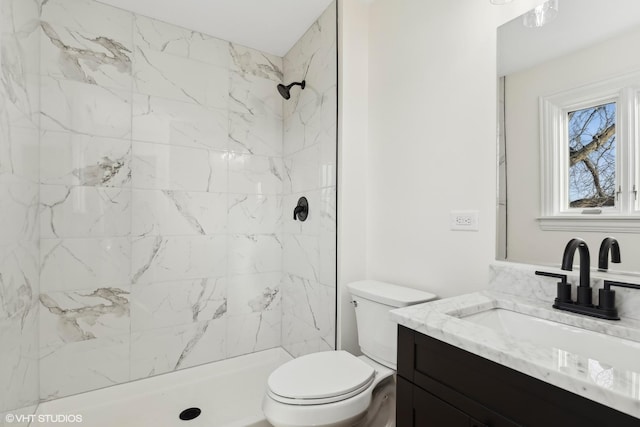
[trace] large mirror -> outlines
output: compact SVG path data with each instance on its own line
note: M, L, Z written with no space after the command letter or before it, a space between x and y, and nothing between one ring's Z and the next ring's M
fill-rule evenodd
M640 0L557 0L558 14L539 28L526 27L522 16L498 28L498 50L499 186L497 248L497 259L544 265L559 265L565 244L572 236L586 239L596 264L600 242L604 237L613 236L619 241L622 254L622 263L610 267L618 271L640 272L640 223L638 195L640 179L638 131L640 86L634 80L640 73ZM558 152L545 151L543 143L553 139L550 135L562 135L563 128L569 146ZM553 115L543 108L545 101L559 112L554 126L544 121ZM560 221L549 220L547 206L555 206ZM560 182L558 198L552 194L552 178ZM561 172L551 169L551 163L556 163ZM589 143L597 140L598 152ZM592 156L577 156L579 150ZM602 87L615 87L607 93Z

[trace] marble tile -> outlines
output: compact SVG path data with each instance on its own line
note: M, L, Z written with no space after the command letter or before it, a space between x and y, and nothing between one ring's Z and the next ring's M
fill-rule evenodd
M0 176L0 212L2 212L2 219L8 226L0 227L0 240L5 241L14 241L25 240L30 241L37 240L39 228L39 186L35 184L11 175L12 174L4 174Z
M230 43L229 50L231 57L230 67L231 71L244 76L252 76L271 80L277 84L282 82L283 74L283 69L282 58L255 50L238 44Z
M41 288L43 292L50 292L76 290L91 290L98 286L102 287L113 286L125 286L131 283L131 243L129 238L108 238L104 239L41 239L40 244L40 274Z
M39 68L40 18L40 0L3 0L0 4L0 31L2 35L0 42L2 49L2 66L5 72L3 83L7 83L11 80L27 75L39 75ZM11 86L5 87L6 91L11 93Z
M20 127L37 128L38 124L39 104L39 45L40 41L39 12L39 0L4 0L0 5L0 64L2 64L2 90L0 90L0 109L4 127L9 124Z
M282 282L282 312L294 317L297 322L303 322L314 329L314 335L327 336L333 331L335 319L335 303L336 293L335 288L325 286L315 281L306 279L290 274L284 274Z
M315 281L319 281L319 240L316 236L298 235L286 234L284 238L283 263L283 272L286 274L292 274L310 280Z
M134 41L136 46L182 57L201 61L209 64L227 68L230 60L229 43L225 41L204 34L139 15L135 15L134 28Z
M40 396L42 400L49 400L123 383L129 381L129 349L130 343L129 334L121 335L67 343L62 345L43 349L40 361Z
M333 187L327 187L320 190L320 227L323 232L336 232L337 228L337 189L334 185Z
M227 195L223 193L189 192L166 190L133 190L132 199L132 236L171 235L208 235L225 232L227 228Z
M326 135L322 137L320 144L320 183L321 187L337 186L337 149L335 127L333 127Z
M5 412L0 412L0 427L29 427L31 418L35 413L38 406L39 399L36 397L35 403ZM5 421L6 417L9 413L10 414L17 417L10 423ZM21 419L17 419L18 416ZM37 393L37 387L36 390Z
M282 266L282 238L276 234L255 234L251 235L239 234L229 235L229 273L236 275L271 272L281 271Z
M282 106L283 98L277 93L276 84L271 80L242 75L235 72L231 73L229 128L230 149L236 152L272 156L278 156L282 155L283 135Z
M227 320L227 358L280 346L281 338L281 314L279 310L277 311L269 311L237 316L229 316Z
M135 52L134 67L134 87L137 92L217 108L227 108L228 104L229 82L229 70L225 68L214 66L150 49L137 47Z
M230 193L276 195L281 193L283 188L284 172L281 158L275 157L266 157L254 155L232 153L229 157L229 178L228 187Z
M291 76L291 79L298 81L305 79L307 84L305 90L293 93L289 104L285 104L285 117L289 116L293 108L311 103L318 103L319 98L330 88L336 85L337 80L336 19L336 7L334 2L327 8L323 14L307 31L285 56L283 64L285 76Z
M141 94L133 94L133 105L132 139L142 141L160 143L187 147L226 150L228 146L228 114L226 109L219 109L186 102L178 101Z
M296 152L319 143L322 131L321 118L321 111L317 108L315 104L307 104L307 106L297 109L290 114L284 121L284 139L283 137L284 144L283 148L285 155L290 155Z
M312 105L317 109L325 110L333 104L328 100L335 98L332 94L337 94L337 72L336 55L335 49L321 51L309 58L305 58L301 63L288 64L285 58L285 76L302 76L300 77L292 77L292 80L299 81L304 78L306 83L304 91L292 91L291 99L284 104L284 117L288 118L296 111L307 106ZM335 117L335 109L333 113Z
M336 287L336 265L337 261L336 254L337 248L336 231L322 231L318 238L319 240L318 280L321 284L333 287Z
M338 94L337 86L333 85L323 93L320 106L322 129L324 129L326 135L330 136L333 135L333 144L336 145L335 140L337 122ZM331 128L331 132L327 131Z
M40 95L39 76L35 75L26 75L12 74L8 71L8 81L4 82L10 92L10 96L0 92L0 104L2 108L4 127L9 125L24 128L37 129L40 115ZM14 66L21 66L17 64Z
M32 183L37 183L39 178L39 160L40 156L39 147L39 133L37 128L22 128L9 125L6 121L0 118L0 176L3 176L0 182L10 182L5 178L9 175L20 180Z
M133 160L132 187L140 189L222 192L227 192L227 153L159 144L133 142Z
M133 286L131 298L131 328L132 332L168 327L219 319L225 316L228 310L227 281L225 277L144 284Z
M59 80L44 76L41 79L41 125L43 130L59 130L89 135L109 137L123 139L130 137L131 131L131 92L116 90L69 80Z
M229 194L228 199L228 227L230 232L238 234L242 233L261 234L277 233L281 230L283 215L283 205L281 196L242 194Z
M0 89L0 209L15 227L0 227L0 342L11 343L11 351L0 352L0 373L0 384L10 375L13 386L0 396L0 413L5 395L16 406L24 406L36 400L39 367L41 398L51 399L281 345L297 354L332 349L335 333L335 175L335 29L335 13L328 10L284 59L88 0L2 0L0 17L3 85ZM293 100L284 102L275 89L285 71L288 81L307 79L307 90L292 90ZM293 206L303 191L313 205L307 223L291 222ZM34 338L39 327L43 338L39 347ZM4 28L20 29L9 36ZM282 267L289 273L282 284ZM42 23L37 18L42 5ZM289 161L285 169L283 151Z
M282 121L283 102L287 102L281 96L277 89L277 83L270 79L243 73L236 70L230 73L230 83L229 94L230 102L228 107L232 111L251 114L257 116L261 115L266 116L271 116Z
M90 136L65 132L44 131L41 136L40 145L40 183L73 186L124 187L129 186L131 181L131 141L125 140Z
M330 334L326 336L321 336L319 332L311 326L290 315L285 312L282 317L282 347L294 357L299 357L308 354L317 352L335 350L335 341L334 334Z
M130 235L131 225L131 191L127 189L115 188L87 187L70 187L64 186L42 185L40 189L40 203L42 208L40 216L40 229L42 238L107 237L121 237Z
M509 294L531 299L549 302L553 302L557 295L557 289L555 285L557 280L534 275L535 267L531 266L524 268L521 265L513 263L502 263L489 266L489 288L495 290ZM568 272L568 279L570 283L576 283L578 279L577 275Z
M129 287L117 288L113 286L83 291L42 292L39 297L40 301L40 348L45 354L50 350L66 343L70 343L128 334L130 330L129 299Z
M225 334L227 321L224 317L220 319L173 327L151 330L132 334L131 349L131 379L144 378L172 371L218 360L224 359L226 354L226 338Z
M292 90L291 99L283 103L284 126L283 145L285 175L284 182L284 234L282 298L282 346L295 357L315 352L332 350L335 346L335 226L336 214L335 191L336 159L336 84L337 78L335 22L335 3L332 3L319 20L312 25L284 58L283 65L286 82L306 80L305 90ZM290 221L287 215L299 198L304 195L309 200L310 212L306 222Z
M67 79L100 86L121 89L131 89L132 56L133 46L131 30L133 15L123 10L84 0L50 0L43 3L41 19L41 74L60 79Z
M132 245L132 281L137 284L202 278L207 277L220 277L226 275L227 269L227 236L223 235L208 236L169 237L155 236L145 237L133 240Z
M8 320L0 319L0 339L3 345L0 355L0 380L3 384L0 388L0 407L3 412L11 409L11 413L15 413L14 409L21 408L38 402L38 378L39 374L38 363L38 336L37 309L32 309L22 312ZM3 311L0 306L0 316Z
M284 190L287 192L297 193L321 188L323 184L321 180L322 172L320 168L320 147L315 145L284 158L285 179Z
M617 287L619 288L613 288L616 292L616 305L620 317L626 319L633 319L640 322L640 293L635 289L628 289Z
M280 289L281 275L280 271L271 273L266 273L246 275L238 275L230 276L228 290L228 311L230 316L234 316L275 310L279 312L281 295Z
M38 272L38 242L14 241L10 242L0 241L0 299L0 333L8 333L23 328L25 320L30 314L37 311L37 297L40 290Z
M53 22L61 27L77 31L82 34L102 35L130 45L132 39L131 32L133 18L131 13L124 10L103 4L94 0L39 0L42 5L41 19L46 22ZM73 38L84 38L79 35Z

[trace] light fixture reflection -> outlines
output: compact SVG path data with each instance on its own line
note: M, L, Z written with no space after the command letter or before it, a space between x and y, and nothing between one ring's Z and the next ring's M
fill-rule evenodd
M523 17L523 26L531 28L538 28L543 26L553 20L558 14L558 0L549 0L545 2L526 13Z

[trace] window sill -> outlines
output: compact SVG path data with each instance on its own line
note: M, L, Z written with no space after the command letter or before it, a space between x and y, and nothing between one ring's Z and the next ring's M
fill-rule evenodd
M640 233L640 216L617 216L574 215L570 216L555 216L541 217L537 218L540 228L545 231L571 231L594 232L638 233Z

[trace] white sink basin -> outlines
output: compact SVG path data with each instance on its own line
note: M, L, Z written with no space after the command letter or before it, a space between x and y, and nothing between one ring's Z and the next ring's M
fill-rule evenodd
M640 343L596 332L543 319L501 308L495 308L489 310L463 317L461 319L492 329L499 333L507 335L516 340L529 342L540 348L548 348L557 353L558 363L562 363L562 358L573 357L584 357L587 365L585 369L595 372L612 367L629 371L640 372Z

